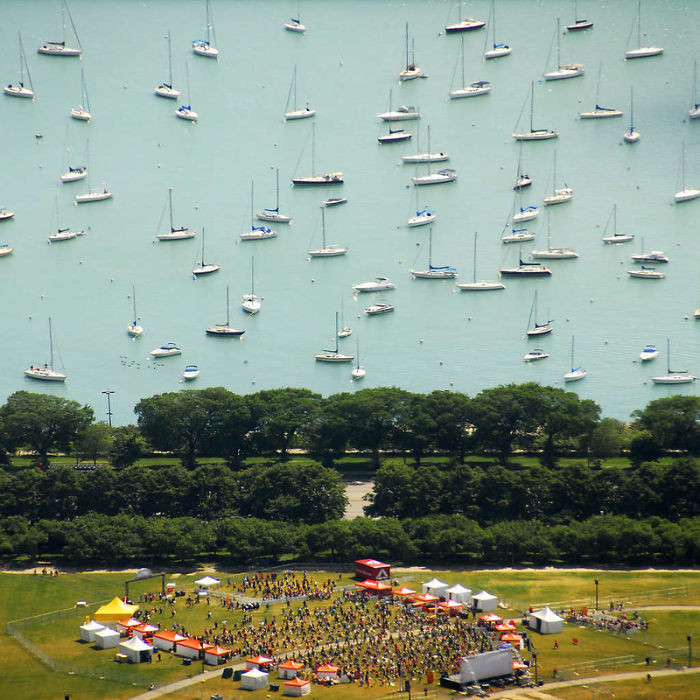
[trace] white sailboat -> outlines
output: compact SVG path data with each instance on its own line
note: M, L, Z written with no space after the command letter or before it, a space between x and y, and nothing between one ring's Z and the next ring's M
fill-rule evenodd
M226 323L218 323L214 326L205 329L206 335L220 337L237 337L243 335L246 331L243 329L235 329L230 326L229 303L229 286L226 287Z
M408 23L405 24L405 60L406 66L399 74L399 81L405 81L412 80L421 77L425 77L420 67L415 62L415 45L413 48L411 60L409 62L409 44Z
M615 244L627 242L634 239L634 234L625 234L617 232L616 219L616 204L614 204L611 214L610 214L604 230L602 239L605 244ZM613 224L613 230L611 234L607 233L611 220Z
M416 212L414 216L409 217L407 224L408 227L419 227L431 223L436 220L437 216L436 211L426 206L421 209L418 204L418 190L414 190L415 194L415 202Z
M360 363L359 343L359 339L357 339L356 344L356 349L357 363L351 372L352 379L355 381L362 379L366 376L366 371L364 367Z
M192 121L196 122L198 119L198 113L191 108L190 84L189 77L189 67L186 61L186 71L187 105L181 105L175 112L176 117L188 121Z
M144 330L142 326L137 322L140 320L137 314L136 307L135 287L132 284L132 291L133 317L133 321L128 325L126 329L129 336L134 337L138 337L142 335Z
M86 82L84 72L84 71L81 67L81 102L78 106L71 108L70 113L72 118L81 121L89 121L92 117L89 101Z
M102 190L92 190L90 186L90 168L89 145L89 139L86 145L88 167L86 176L88 188L88 192L83 194L76 194L74 200L76 204L93 202L105 200L113 197L113 193L107 189L107 187L103 185Z
M636 20L637 32L637 48L631 49L624 52L625 59L632 59L655 56L662 54L665 49L651 45L642 45L641 20L641 0L638 0L638 8Z
M700 188L687 187L685 183L685 142L682 143L681 162L681 189L674 194L674 202L682 202L691 200L700 197Z
M514 193L513 212L511 222L513 226L535 219L539 214L539 206L534 205L521 206L522 195L520 189Z
M630 91L630 127L628 131L624 133L623 137L625 142L630 143L636 143L640 138L640 133L635 129L634 124L634 110L633 93L633 89L631 86Z
M534 81L531 81L531 88L530 111L530 129L526 132L516 132L512 133L513 138L518 141L527 141L546 140L558 137L558 132L551 129L535 129L533 126L534 102Z
M547 267L538 262L528 261L524 261L522 258L522 253L519 254L519 263L517 267L504 267L500 268L500 275L523 277L533 277L548 276L552 274L550 268Z
M667 339L667 359L668 363L667 370L667 375L658 376L652 377L652 381L656 384L675 384L690 383L696 380L696 377L688 373L688 370L683 370L671 369L670 360L670 339Z
M55 205L54 209L55 213L55 228L52 227L48 237L48 243L50 244L74 239L85 234L85 230L73 230L69 227L61 228L58 205L58 197L56 197Z
M571 359L571 370L564 374L563 378L564 382L570 382L577 381L583 379L587 375L587 371L580 366L574 366L574 336L572 336Z
M316 113L316 109L311 109L308 103L304 107L300 108L297 102L297 66L294 67L285 109L284 116L284 120L295 120L313 117Z
M318 249L307 250L308 256L312 258L317 257L333 257L345 255L348 251L347 247L336 245L338 244L327 244L325 234L325 208L321 206L322 224L322 247Z
M523 145L521 140L520 145L518 163L516 174L515 186L513 186L513 190L519 191L532 185L533 180L528 174L523 171L522 162L522 155Z
M341 299L341 326L337 333L338 338L344 338L349 337L352 333L352 329L345 323L344 314L344 305Z
M661 279L665 278L665 274L658 271L653 267L643 265L638 269L626 270L627 274L631 277L645 279Z
M378 143L383 144L401 142L411 139L413 133L408 132L403 129L391 129L390 126L388 134L378 137ZM386 114L392 114L392 90L390 90L389 97L389 110Z
M209 0L206 0L206 39L197 39L192 41L192 49L195 54L209 58L218 58L219 52L212 43L216 44L216 39L211 12Z
M404 156L402 156L402 163L422 163L443 162L449 160L449 155L443 152L430 152L430 125L428 125L428 151L424 152L418 151L417 153ZM418 150L420 149L419 140L417 139Z
M13 253L14 249L13 247L6 243L0 243L0 257L4 257L9 255Z
M594 26L593 22L588 20L584 18L579 18L577 10L577 0L574 0L574 21L571 25L566 25L565 29L568 31L579 31L589 29Z
M279 168L275 168L275 191L276 193L275 208L266 208L256 214L257 220L279 223L291 223L292 217L279 213Z
M53 56L76 57L82 55L82 49L78 35L69 9L65 0L61 0L62 37L61 41L52 41L46 42L36 50L40 54ZM67 15L74 33L78 48L72 47L66 45L66 15Z
M172 241L189 239L196 236L196 232L186 227L173 227L173 215L172 196L173 188L169 188L168 193L169 222L170 224L169 231L164 233L157 233L155 238L161 241Z
M526 333L528 337L538 336L548 334L553 331L553 327L551 326L552 320L549 320L541 324L537 322L538 315L537 308L537 296L538 298L537 290L534 291L533 301L529 315Z
M573 195L573 189L565 185L563 188L556 188L557 164L557 150L555 147L553 157L553 190L552 194L544 197L543 202L545 206L560 204L571 200Z
M583 64L577 63L562 64L560 56L560 19L557 17L557 28L556 32L557 48L557 69L544 73L544 77L546 81L566 79L580 76L584 74L584 68Z
M17 84L11 83L3 86L4 93L10 96L31 99L33 100L35 95L32 82L21 39L21 33L18 33L19 47L19 74L20 78ZM25 75L29 86L25 86Z
M266 226L256 226L254 222L254 182L251 180L251 227L250 231L240 234L239 240L243 241L264 240L276 237L278 233Z
M434 173L431 173L431 162L429 159L427 162L428 167L428 171L427 175L419 176L414 176L411 178L414 186L419 186L439 184L457 181L457 174L455 170L450 168L442 169ZM428 153L430 153L430 132L428 129Z
M29 378L46 381L62 382L66 380L67 374L54 369L53 365L54 357L53 348L52 325L50 316L48 320L49 332L49 339L50 359L48 364L34 366L32 364L29 369L24 370L24 374Z
M206 263L204 257L204 246L205 234L204 227L202 227L202 234L201 261L196 265L192 271L193 276L195 279L199 276L216 272L220 269L220 265L213 263Z
M321 174L316 174L315 163L315 124L312 124L311 147L311 155L312 175L301 177L293 177L291 182L295 185L324 185L343 184L343 172L329 172Z
M319 362L337 363L350 362L355 359L354 355L341 353L339 352L338 331L338 314L336 311L335 316L335 332L334 336L335 348L332 350L325 350L319 353L315 354L315 360Z
M470 17L462 18L461 7L461 0L458 0L458 21L455 23L447 24L445 27L445 33L454 33L477 30L483 28L487 24L483 21L475 19Z
M595 119L617 117L622 116L622 111L615 108L608 108L600 106L599 101L601 75L602 73L602 63L599 67L597 82L595 107L593 110L582 112L578 115L580 119Z
M488 44L488 31L487 34L487 42L485 46L484 55L484 59L493 59L509 55L512 51L511 47L507 44L503 42L498 43L496 40L495 17L495 0L492 0L489 18L489 25L491 30L492 40L491 48L485 48Z
M578 258L579 254L574 249L566 247L551 247L551 240L550 216L548 211L547 222L547 248L544 250L532 250L531 254L533 259L571 259Z
M514 194L512 211L508 216L501 233L501 240L503 244L519 243L534 240L535 234L527 230L527 228L520 228L516 227L516 204L519 200L517 192ZM510 228L510 233L505 232ZM523 211L519 212L522 216Z
M250 293L243 294L241 306L243 310L251 316L257 314L261 309L261 301L255 293L254 290L254 258L251 258L251 289Z
M423 270L417 270L411 269L410 272L414 279L432 279L430 280L452 279L457 277L457 271L455 267L451 266L434 266L432 263L432 226L429 232L429 245L428 268Z
M401 121L420 119L421 115L416 107L403 105L394 110L392 108L392 91L390 88L389 95L389 107L388 111L378 114L376 117L386 122Z
M66 165L67 169L62 172L60 176L60 181L63 183L69 183L84 179L87 175L87 167L83 166L71 166L70 161L70 157L71 151L67 144L68 144L68 138L69 128L67 124L66 131L66 147L65 149L68 156Z
M297 0L297 8L296 17L292 17L288 22L284 23L284 29L291 32L304 34L306 30L306 26L301 22L300 5L299 0Z
M461 87L449 91L449 95L450 99L455 99L473 97L489 93L491 89L491 83L485 80L475 81L467 85L465 75L464 50L464 37L461 35L461 49L460 53L461 59Z
M474 237L473 271L473 281L466 283L459 283L455 286L462 291L490 291L494 290L505 289L505 285L499 281L481 280L477 282L476 267L477 241L477 232L475 232Z
M645 263L643 262L662 263L668 263L669 259L661 250L652 250L648 252L644 252L644 239L642 236L641 240L640 253L632 255L629 257L636 262Z
M700 118L700 104L697 97L697 61L698 60L694 61L693 82L691 93L691 106L689 110L689 118L692 119Z
M9 219L14 217L14 212L3 207L0 207L0 221Z
M173 87L172 59L171 42L171 33L169 28L166 37L168 45L168 81L162 83L155 88L154 89L154 93L158 96L169 99L177 99L180 95L180 91L179 91Z

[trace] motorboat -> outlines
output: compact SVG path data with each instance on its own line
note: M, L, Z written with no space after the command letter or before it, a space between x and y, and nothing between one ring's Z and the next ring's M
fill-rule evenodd
M355 359L354 355L339 352L339 341L338 318L338 314L336 311L335 316L335 330L334 339L335 347L331 350L325 350L319 353L316 353L314 357L317 362L336 363L341 363L350 362Z
M172 241L189 239L196 236L196 232L186 227L173 227L172 188L169 188L168 194L170 227L168 232L156 234L156 238L160 241Z
M40 365L31 365L29 369L24 370L25 376L34 379L46 381L64 382L68 375L53 368L53 345L51 320L50 316L48 320L49 330L49 337L50 359L48 364Z
M649 361L654 359L659 356L659 351L654 344L648 344L643 348L639 354L639 359L643 362Z
M422 118L416 107L403 105L394 110L390 110L376 116L378 118L386 122L401 121L413 120Z
M378 303L372 304L364 309L365 314L369 316L372 315L378 315L395 311L395 306L385 302L380 302Z
M391 290L395 289L395 285L388 280L388 278L379 276L372 281L369 281L352 285L352 289L356 292L362 293L382 291Z
M550 355L539 348L535 348L526 353L523 358L526 362L530 362L545 359Z
M229 311L229 288L227 285L226 290L226 323L218 323L214 326L205 329L206 335L220 337L236 337L244 334L246 330L233 328L230 326Z
M170 342L157 348L151 351L150 355L154 357L165 357L177 355L181 355L182 351L174 342Z
M557 69L544 73L544 79L548 81L566 79L584 75L584 68L583 64L577 63L572 63L562 64L560 56L560 21L557 17L557 31L556 35L557 41Z
M196 379L199 375L200 372L198 366L194 364L189 364L185 366L182 376L183 381L190 381Z
M642 265L640 269L626 270L627 274L632 277L646 279L662 279L666 276L654 268Z
M0 220L6 220L11 218L14 217L14 212L5 208L0 208Z

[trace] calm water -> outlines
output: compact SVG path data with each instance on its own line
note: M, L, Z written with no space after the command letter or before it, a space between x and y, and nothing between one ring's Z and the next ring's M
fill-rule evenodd
M483 63L484 30L464 35L467 82L484 78L494 85L489 96L450 101L446 94L459 78L460 35L444 36L444 23L456 20L456 2L304 1L300 8L306 36L284 32L281 24L297 11L292 0L211 2L220 60L193 56L189 43L203 34L204 1L71 0L70 7L84 50L83 60L37 56L36 46L60 37L60 4L55 0L4 0L0 68L5 83L18 80L17 30L21 32L37 98L35 102L0 96L3 169L0 203L16 212L14 220L0 223L0 240L15 247L14 255L0 259L0 288L4 313L0 399L21 388L50 392L107 410L102 390L113 389L114 423L130 423L139 397L177 390L185 363L199 363L201 375L189 388L223 385L240 394L270 387L304 386L325 394L389 384L416 391L450 388L472 394L499 383L529 381L560 385L571 364L571 338L576 337L576 362L588 370L587 379L568 387L601 403L604 414L622 419L652 399L676 392L697 392L695 385L668 388L651 385L649 375L666 372L665 339L671 337L673 363L700 375L700 324L691 315L700 304L697 231L700 200L674 206L673 193L679 188L681 143L686 143L686 184L700 184L700 120L688 121L694 59L700 58L700 2L669 0L643 3L642 26L665 55L626 63L622 58L636 17L636 1L580 0L578 13L595 21L594 30L561 36L561 59L585 63L585 77L545 84L538 79L553 66L556 17L571 23L574 4L567 1L499 0L496 33L513 47L512 56ZM376 138L388 129L374 117L392 103L420 106L421 149L431 125L431 150L448 151L459 182L418 190L418 203L438 210L433 233L433 263L457 265L461 282L472 279L474 231L479 232L478 277L494 279L501 265L517 263L518 249L499 242L504 223L511 211L519 148L510 136L518 120L526 127L530 81L535 80L535 126L558 128L559 140L524 145L523 166L535 179L521 204L539 204L552 187L553 151L558 147L558 182L575 188L572 202L551 208L551 244L577 248L579 260L552 261L553 277L542 281L505 279L506 291L478 294L455 292L452 281L412 281L408 269L427 265L428 229L404 227L416 204L412 166L402 165L400 156L417 151L417 142L379 147ZM298 101L316 108L316 170L343 170L346 184L337 188L291 189L290 177L311 171L311 120L282 122L294 65L298 73ZM295 218L274 240L238 244L238 235L250 227L250 185L255 180L255 209L274 206L274 169L280 167L280 208ZM350 384L350 367L315 364L313 354L332 345L334 315L342 306L353 335L341 343L344 351L355 352L357 338L367 375L361 384ZM201 255L201 237L178 243L154 243L154 235L167 226L167 187L174 187L175 223L206 231L205 260L221 264L220 273L194 281L190 270ZM71 148L73 164L86 162L88 136L92 187L108 184L113 200L74 207L71 200L87 183L57 184ZM175 102L154 97L152 88L167 78L167 29L171 30L175 86L186 94L186 61L190 77L189 101L200 117L196 125L174 118ZM662 249L671 259L662 281L628 279L629 255L639 251L643 236L645 248ZM307 248L320 246L320 201L342 192L349 203L326 211L326 239L351 248L344 258L307 260ZM53 320L57 367L66 369L69 381L59 386L24 379L24 368L48 360L48 316ZM430 77L400 85L406 20L415 39L416 61ZM240 341L205 337L204 328L225 320L226 285L231 289L231 324L248 330ZM535 342L524 335L536 287L541 318L554 318L555 332ZM84 238L47 246L57 197L60 225L90 229ZM385 295L352 296L351 284L386 274L398 287ZM612 248L599 240L615 202L619 231L636 233L634 242ZM262 312L250 319L239 307L240 296L251 288L251 256L255 257L255 291L264 298ZM88 125L69 119L69 109L80 102L81 66L85 72L93 120ZM625 110L622 119L579 121L576 113L594 107L597 93L601 104ZM635 145L624 144L631 85L635 90L635 124L643 138ZM135 341L127 336L133 284L145 334ZM395 303L394 314L368 318L361 312L372 296ZM183 356L152 362L148 351L171 340L182 346ZM642 345L652 342L665 351L650 367L634 362ZM537 249L547 246L547 216L543 209L535 223ZM528 366L521 357L536 344L550 352L549 359ZM464 14L487 19L489 1L464 2Z

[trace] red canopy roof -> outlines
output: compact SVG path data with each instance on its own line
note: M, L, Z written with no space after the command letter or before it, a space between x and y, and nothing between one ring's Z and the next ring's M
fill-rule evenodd
M494 613L488 613L479 617L479 619L485 622L498 622L502 621L502 617Z
M438 601L440 597L432 595L428 593L424 593L415 596L415 601L419 603L428 603Z
M279 664L278 668L289 670L293 670L297 671L303 668L304 664L300 662L297 662L293 660L289 660Z
M367 559L357 560L353 563L362 565L367 567L376 568L387 567L391 565L369 558L371 559Z
M338 673L339 668L330 664L324 664L317 667L316 672L319 673Z
M366 580L356 583L355 582L355 586L371 591L378 592L387 592L391 591L391 585L387 583L370 579L366 579Z
M505 621L501 623L494 626L497 631L507 632L511 631L515 631L517 628L513 621L505 622Z
M160 629L156 626L149 623L144 623L132 628L135 630L143 633L156 632Z
M271 663L274 659L260 655L257 656L246 659L246 663L251 663L259 665L263 664L267 664Z
M407 596L415 595L416 591L407 587L400 587L391 589L391 593L396 596L406 597Z
M221 647L217 645L215 646L209 647L205 649L205 653L216 656L222 656L228 654L230 654L232 650Z
M310 684L310 681L306 680L297 677L293 679L284 683L285 686L298 687L303 687Z
M176 642L186 639L186 637L175 632L168 630L161 630L154 635L155 638L163 639L167 641Z
M198 639L194 638L186 638L176 642L178 646L181 646L197 650L201 650L203 647L201 643Z
M118 621L116 625L126 628L134 628L143 624L142 621L135 618L129 618L131 619L126 619Z

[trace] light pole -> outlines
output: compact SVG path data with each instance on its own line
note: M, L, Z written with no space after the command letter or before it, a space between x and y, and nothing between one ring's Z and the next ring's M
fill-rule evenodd
M599 581L600 580L596 579L594 580L595 586L595 610L597 611L599 608L599 602L598 591Z
M688 649L688 667L690 668L692 665L692 635L687 635Z
M111 400L111 396L116 390L103 390L101 393L105 394L107 398L107 408L108 424L111 429L112 426L112 421Z

